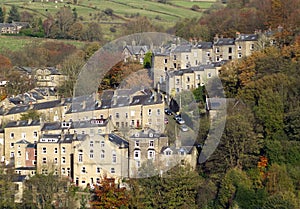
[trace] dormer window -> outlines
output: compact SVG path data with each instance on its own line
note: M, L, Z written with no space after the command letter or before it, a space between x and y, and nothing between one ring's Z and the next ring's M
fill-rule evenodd
M149 137L152 138L153 137L153 133L149 133Z
M70 128L71 126L71 122L64 122L66 121L62 122L62 125L61 123L62 128Z

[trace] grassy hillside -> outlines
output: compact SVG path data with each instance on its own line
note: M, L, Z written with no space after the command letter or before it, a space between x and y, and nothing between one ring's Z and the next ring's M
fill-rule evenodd
M183 18L201 17L201 11L195 11L191 10L192 5L196 5L201 9L208 9L216 0L197 1L193 2L188 0L169 0L166 4L160 3L154 0L153 1L149 0L79 0L77 5L68 4L66 0L58 0L57 3L44 0L35 0L34 2L27 0L22 0L18 1L14 0L0 0L0 5L5 6L7 11L9 11L11 5L13 4L19 7L20 11L25 10L33 13L39 16L45 17L49 12L53 15L57 12L60 7L67 6L71 6L71 8L76 8L79 17L80 17L85 21L97 20L103 23L122 23L129 20L136 15L146 16L152 20L168 26L172 25L177 21ZM113 9L114 16L111 18L105 17L101 18L101 12L108 8Z

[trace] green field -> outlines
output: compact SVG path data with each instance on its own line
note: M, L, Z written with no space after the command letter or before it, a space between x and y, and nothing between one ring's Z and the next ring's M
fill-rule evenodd
M35 0L34 2L27 0L28 1L20 0L22 1L8 0L0 0L0 5L5 6L7 11L8 11L13 4L19 7L20 11L26 10L39 16L44 17L49 13L53 15L58 11L60 7L69 6L73 9L76 8L78 16L83 18L83 21L90 21L95 19L93 18L101 15L101 12L108 8L113 9L115 16L113 19L105 18L99 22L123 22L129 20L131 15L136 14L146 16L151 19L155 19L159 16L161 23L166 23L168 26L183 18L201 17L201 12L192 11L190 8L194 5L198 5L202 9L207 9L218 0L199 1L177 0L169 0L167 4L159 3L157 1L145 0L81 0L77 5L67 4L65 0L62 2L59 0L56 3L44 0Z
M0 53L3 52L8 49L8 50L15 51L22 49L28 45L34 43L39 44L47 41L51 39L36 38L20 36L7 36L1 35L0 38ZM73 45L78 48L82 48L87 42L78 41L66 40L54 40L52 38L51 41L64 42L64 43Z

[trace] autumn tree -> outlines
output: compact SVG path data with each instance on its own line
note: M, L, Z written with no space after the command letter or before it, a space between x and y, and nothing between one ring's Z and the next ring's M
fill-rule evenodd
M96 185L93 191L92 192L92 199L90 203L92 207L92 208L96 209L115 208L129 208L129 196L128 192L125 187L120 188L116 183L114 178L109 178L105 175L101 180L100 185Z
M17 6L13 5L12 6L9 12L7 21L10 23L14 21L17 22L21 21L20 20L20 16Z
M77 52L79 53L75 53L66 58L61 65L62 65L62 70L61 68L62 73L68 77L68 78L58 89L59 95L66 97L69 97L73 96L73 89L78 77L85 62L84 61L84 56L83 52Z

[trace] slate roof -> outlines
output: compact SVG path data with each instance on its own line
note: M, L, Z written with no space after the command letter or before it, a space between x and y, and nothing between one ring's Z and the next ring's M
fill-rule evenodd
M175 53L190 52L191 52L191 50L193 46L190 44L183 44L185 45L180 45L176 46L176 47L173 52Z
M196 47L200 49L212 49L213 47L213 43L211 42L201 42L197 43Z
M94 123L90 120L82 121L72 121L71 123L71 127L69 128L74 129L82 128L93 127L103 127L107 125L108 121L108 119L103 119L103 123ZM44 131L55 130L59 130L68 129L62 127L62 122L53 122L49 123L45 123L42 128L41 130Z
M19 127L28 126L39 126L40 124L40 120L36 120L30 121L26 120L24 121L14 121L7 123L8 124L4 127L7 128Z
M234 40L237 41L257 41L258 39L258 34L241 34Z
M12 179L13 182L21 182L25 181L27 176L25 175L14 175ZM16 170L21 170L23 169L19 169L19 168ZM31 168L30 171L32 168L31 166Z
M126 45L124 48L124 49L127 48L130 53L130 54L135 55L141 54L140 53L140 51L144 51L146 53L149 49L148 50L148 46L145 45L141 46Z
M30 144L30 142L24 139L21 140L16 142L16 144Z
M61 101L59 100L53 100L53 101L38 103L33 104L33 109L36 110L47 109L56 107L60 105L61 103Z
M10 108L8 112L7 111L7 115L21 113L25 112L30 109L30 105L21 105L23 106L18 106Z
M110 141L115 144L121 146L119 147L124 146L124 148L128 148L129 147L129 143L125 140L119 136L115 134L111 133L110 135L109 133L109 141Z
M218 40L214 42L215 47L216 46L229 45L234 45L235 43L233 38L218 38L220 39L216 39Z
M191 154L193 149L193 146L182 146L179 148L174 147L176 146L166 146L162 147L162 148L160 153L163 154L163 152L167 149L173 150L172 151L174 156L174 154L180 155L182 151L183 152L187 154Z

